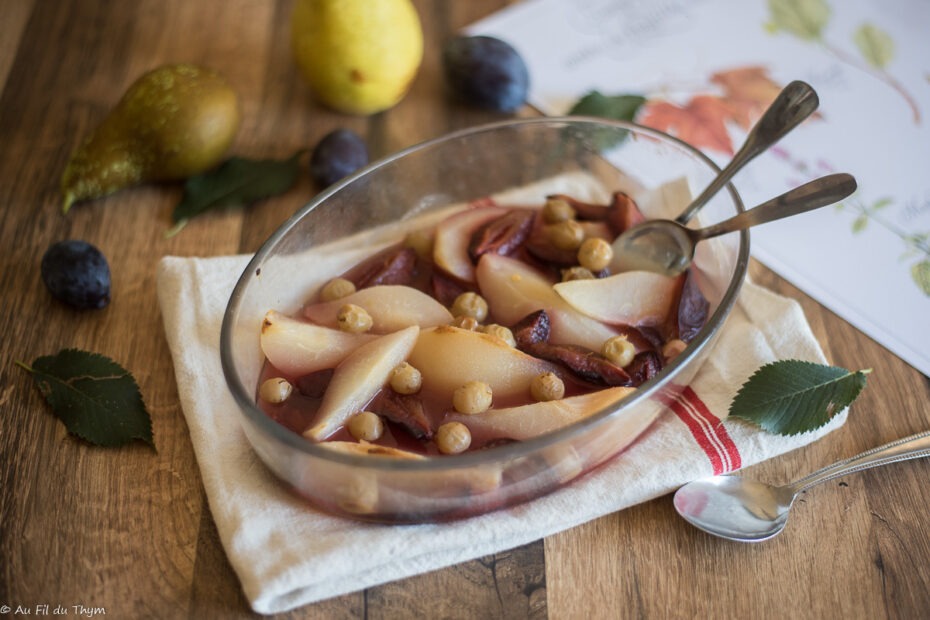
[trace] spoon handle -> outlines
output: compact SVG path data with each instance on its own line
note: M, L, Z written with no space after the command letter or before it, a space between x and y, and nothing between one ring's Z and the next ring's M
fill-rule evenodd
M930 456L930 431L925 431L872 449L858 455L823 468L789 485L795 493L800 492L820 483L851 473L901 461Z
M856 190L857 184L853 176L846 173L835 173L809 182L748 210L721 222L692 232L696 241L707 239L712 237L799 214L826 206L846 198Z
M705 189L676 219L677 223L684 224L717 193L726 185L739 170L758 155L766 150L813 113L819 105L818 96L812 87L801 81L793 81L785 87L751 130L742 146L720 173Z

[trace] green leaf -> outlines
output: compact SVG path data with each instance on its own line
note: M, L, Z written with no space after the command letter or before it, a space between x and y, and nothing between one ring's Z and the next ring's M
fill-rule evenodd
M576 102L569 111L568 115L580 115L593 116L617 120L632 121L640 107L645 103L646 98L638 95L620 95L608 96L596 91L591 91Z
M883 69L892 60L894 53L894 42L891 36L883 30L869 23L865 23L857 29L853 36L853 40L863 57L869 64L878 69Z
M234 206L244 206L265 198L284 193L293 186L297 178L300 157L305 151L301 150L288 159L282 160L267 159L257 160L235 157L229 159L216 169L190 178L185 182L183 198L172 213L172 218L175 223L180 223L211 209Z
M852 233L860 233L867 227L868 223L868 217L864 215L860 215L853 221L852 228Z
M638 95L620 95L606 96L597 91L591 91L578 100L569 111L568 115L579 115L599 117L613 120L632 121L640 107L645 103L646 98ZM592 140L594 147L601 151L613 148L621 143L629 134L625 131L606 131L594 133Z
M803 40L814 41L821 40L823 31L830 18L831 9L825 0L769 0L770 21L765 28L770 32L785 31Z
M911 276L913 280L926 296L930 296L930 260L924 260L911 266Z
M917 232L908 234L904 234L902 238L907 246L909 252L912 252L918 255L924 254L925 255L930 256L930 231L926 232Z
M784 360L768 364L760 368L741 388L730 406L729 415L757 424L766 431L783 435L794 435L819 428L854 401L866 383L866 376L871 370L852 372L846 369L797 360Z
M876 211L886 208L894 203L894 199L889 197L885 197L876 201L871 207L871 210Z
M39 357L31 365L19 364L32 375L40 391L52 408L54 413L65 425L68 431L95 445L111 447L122 445L139 439L154 447L151 422L136 381L129 372L117 363L102 355L76 349L64 349L55 355Z

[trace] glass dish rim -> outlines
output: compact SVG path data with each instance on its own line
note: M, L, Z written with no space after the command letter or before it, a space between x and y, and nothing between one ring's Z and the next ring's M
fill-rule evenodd
M361 468L381 471L434 472L495 465L533 454L582 434L628 407L650 398L678 375L685 366L713 341L726 322L747 274L750 254L748 229L741 231L734 276L723 295L717 308L683 353L654 377L614 404L570 425L530 439L477 451L426 459L396 459L344 453L324 447L307 440L272 420L255 405L253 394L240 382L231 350L238 307L253 276L286 235L309 213L345 187L391 163L413 153L477 134L490 132L514 126L539 125L592 125L613 127L652 137L677 147L707 166L712 174L717 175L721 170L711 159L689 144L664 132L631 122L584 116L555 116L513 119L472 126L417 143L377 160L316 195L283 223L262 243L239 276L225 308L220 333L219 353L226 385L235 400L241 415L273 439L309 457ZM746 210L733 184L728 183L726 189L738 212Z

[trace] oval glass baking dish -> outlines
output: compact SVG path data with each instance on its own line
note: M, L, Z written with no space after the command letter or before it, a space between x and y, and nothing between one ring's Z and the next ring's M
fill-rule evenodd
M411 460L341 453L311 441L275 422L255 402L264 357L259 342L264 315L270 309L293 314L329 276L335 263L372 253L414 224L435 219L450 208L495 196L503 201L516 190L521 202L543 203L546 195L561 190L590 192L592 197L622 190L634 196L647 217L675 215L718 174L718 168L697 150L663 133L633 124L581 117L520 119L470 128L419 144L376 162L318 195L273 233L253 257L234 288L222 323L220 352L226 383L238 404L237 417L259 458L283 481L318 508L342 516L380 522L424 522L462 518L506 507L550 492L580 477L628 447L661 414L669 394L688 385L708 355L735 302L748 266L749 238L745 231L702 242L694 263L701 275L702 291L710 304L709 318L684 351L633 393L571 425L522 441L454 455ZM740 198L731 185L706 204L696 221L715 222L743 210Z

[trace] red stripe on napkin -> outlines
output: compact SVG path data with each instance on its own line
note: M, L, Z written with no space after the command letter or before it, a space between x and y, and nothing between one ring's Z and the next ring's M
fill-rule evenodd
M705 453L712 465L714 476L741 468L741 457L738 449L719 418L713 414L690 387L685 387L677 396L666 398L666 404L685 424L691 432L696 442Z

